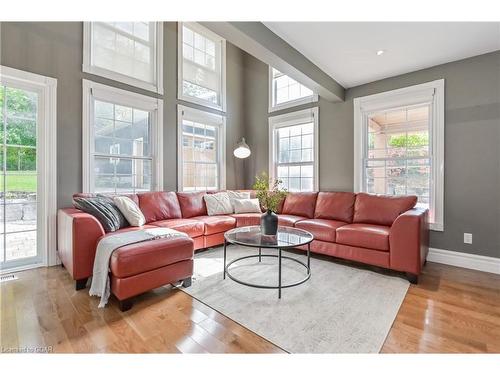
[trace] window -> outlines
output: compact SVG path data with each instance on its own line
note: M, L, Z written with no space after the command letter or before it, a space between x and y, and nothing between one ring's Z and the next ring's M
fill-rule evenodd
M178 98L187 101L225 111L225 40L207 29L195 23L179 23L178 56L179 59L178 64Z
M269 67L269 80L270 88L269 101L270 99L269 108L270 112L306 103L309 103L318 101L318 95L315 95L312 90L301 84L290 77L282 73L275 68Z
M158 93L163 93L162 75L163 53L163 24L159 22L84 22L84 52L83 71L101 76Z
M272 179L279 179L283 181L283 186L291 192L302 191L311 191L318 190L318 107L269 118L270 132L270 170L269 174Z
M84 190L88 192L111 193L132 193L144 191L161 190L162 186L162 157L161 153L162 127L162 101L158 99L83 80L83 96L84 100L83 123L84 139L83 152L83 172Z
M418 199L417 206L429 209L431 228L435 230L443 230L443 173L444 163L443 159L444 125L444 80L441 80L389 92L355 99L355 190L370 193L392 195L416 195Z
M198 110L183 106L178 106L179 148L181 151L179 155L178 178L180 191L197 191L216 190L225 189L225 116L215 114Z

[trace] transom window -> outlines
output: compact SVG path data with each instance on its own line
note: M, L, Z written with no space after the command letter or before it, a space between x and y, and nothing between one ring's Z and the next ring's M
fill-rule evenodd
M270 176L275 179L280 179L284 187L290 191L312 191L318 189L317 142L318 116L317 117L318 109L315 108L283 115L269 118L270 124L271 155L270 160Z
M187 107L179 106L179 132L181 135L180 145L181 153L179 169L179 190L187 191L210 190L216 190L224 188L225 180L224 155L224 129L225 117Z
M444 79L419 85L354 99L355 141L355 190L378 194L393 195L416 195L418 199L416 206L429 209L429 221L432 230L443 230L444 178Z
M221 38L207 29L195 23L179 23L179 99L181 99L223 110L225 109L225 40Z
M157 92L162 94L162 23L150 22L93 22L84 24L84 71Z
M105 193L131 193L155 190L161 183L158 171L158 144L153 143L153 137L157 135L159 112L159 105L157 99L146 97L86 81L83 88L88 87L88 111L89 119L87 131L89 135L88 154L86 158L88 162L88 190L92 192Z
M276 110L311 102L318 100L318 96L314 94L312 90L274 68L270 67L270 111Z

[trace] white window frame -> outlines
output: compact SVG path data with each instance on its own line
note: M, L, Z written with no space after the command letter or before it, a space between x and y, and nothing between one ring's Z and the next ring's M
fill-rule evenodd
M218 148L217 152L219 173L219 186L218 190L222 190L226 189L226 116L222 114L218 114L178 104L177 109L178 131L177 129L178 139L177 145L178 149L178 164L177 168L178 174L178 191L184 191L183 180L183 155L182 151L183 147L183 118L188 113L193 117L198 117L200 122L207 121L209 124L213 124L221 122L218 134Z
M92 60L92 32L93 22L83 22L83 64L82 66L83 72L100 76L106 78L160 94L164 93L163 84L163 22L155 22L156 33L155 54L155 59L153 59L155 76L155 82L153 83L145 81L107 69L93 65Z
M430 155L432 171L430 210L431 216L429 221L431 230L444 231L443 219L444 215L444 96L445 80L441 79L430 82L358 98L354 98L354 192L364 191L364 178L367 150L367 127L369 115L375 112L413 105L426 104L430 107L430 121L429 132L431 136L430 149Z
M151 191L163 191L163 100L148 96L135 93L90 81L91 80L82 80L83 98L82 123L82 175L83 191L88 193L93 192L94 183L93 166L94 153L95 149L94 136L94 100L98 100L131 107L151 112L151 134L152 172Z
M283 127L292 126L302 124L306 121L313 121L314 130L313 143L314 150L313 173L313 191L319 191L319 107L313 107L315 108L306 109L275 116L269 117L269 175L270 179L275 180L276 178L277 162L278 158L277 151L277 130Z
M293 100L284 103L278 104L274 104L275 90L274 90L272 66L269 66L268 73L268 93L269 91L268 99L269 97L268 109L269 113L305 104L311 103L315 103L319 101L319 95L313 91L312 95L306 97Z
M208 29L195 22L178 22L178 44L177 49L178 63L177 72L178 70L177 98L184 101L215 109L224 112L226 111L226 40ZM221 45L221 90L220 94L221 104L218 105L211 102L183 94L183 28L184 24L198 33L204 35L209 38L220 41Z
M4 271L9 273L42 266L52 266L60 263L56 248L57 186L57 79L28 72L0 65L0 84L36 92L40 96L38 111L39 125L37 129L37 151L38 155L37 162L37 174L45 177L42 182L37 184L37 242L39 259L36 263L24 264L21 260Z

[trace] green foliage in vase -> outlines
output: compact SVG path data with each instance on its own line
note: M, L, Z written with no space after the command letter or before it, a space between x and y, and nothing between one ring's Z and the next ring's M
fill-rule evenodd
M278 179L270 181L269 177L266 172L262 172L260 176L256 176L255 182L252 188L258 192L256 194L261 206L267 211L271 211L276 213L283 199L287 196L287 190L281 187L282 181Z

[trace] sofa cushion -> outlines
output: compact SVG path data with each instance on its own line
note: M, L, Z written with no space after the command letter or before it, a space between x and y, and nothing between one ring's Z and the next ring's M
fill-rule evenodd
M302 192L298 193L290 193L286 196L281 212L283 214L300 216L308 218L313 218L316 202L317 192Z
M232 201L233 206L234 210L234 213L262 213L262 212L259 201L256 197L252 199L236 199Z
M235 218L236 220L236 227L251 226L256 226L260 225L260 221L262 214L263 213L244 213L240 214L232 214L231 216Z
M380 225L391 226L395 219L401 214L409 210L415 206L417 202L417 196L404 196L398 197L388 196L372 195L364 193L358 193L355 202L353 223L367 223Z
M180 206L183 218L190 218L196 216L203 216L207 215L207 210L206 205L204 199L205 192L178 192L177 196Z
M146 221L144 215L137 204L133 200L128 197L124 196L117 196L113 198L114 203L125 217L131 226L140 226L144 225Z
M92 215L97 218L106 232L114 232L122 228L128 227L129 223L122 213L116 205L111 197L98 195L94 197L73 197L73 201L74 207L80 210Z
M233 213L235 210L234 206L234 202L235 200L246 199L250 199L250 191L238 191L228 190L227 193L229 197L231 204L233 208Z
M323 219L339 220L344 222L351 223L353 218L356 194L348 192L319 192L317 197L314 215L314 218Z
M120 278L132 276L185 260L192 259L194 253L193 246L193 240L187 237L176 237L172 238L163 238L127 245L119 248L113 252L110 262L110 266L113 276Z
M295 223L301 220L305 220L309 218L306 217L293 215L283 214L279 214L278 217L278 225L281 226L286 226L293 227Z
M389 234L390 228L386 226L367 224L350 224L339 227L336 231L336 243L354 246L385 251L389 251Z
M139 206L146 219L146 223L168 219L181 218L181 211L177 197L175 192L149 192L138 194Z
M236 220L234 217L226 215L222 215L220 216L197 216L192 218L200 221L204 223L205 227L204 228L204 235L209 235L224 232L233 228L236 226Z
M336 229L347 224L346 222L333 220L323 219L308 219L306 220L302 220L295 223L295 227L298 228L303 229L313 234L315 240L330 242L336 242Z
M152 225L174 229L187 234L192 238L195 238L203 235L205 226L203 222L199 220L191 219L186 219L182 218L180 219L172 219L161 221L151 223Z
M208 216L232 214L234 210L227 192L220 192L212 194L204 194L204 200L206 205L207 211Z

